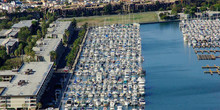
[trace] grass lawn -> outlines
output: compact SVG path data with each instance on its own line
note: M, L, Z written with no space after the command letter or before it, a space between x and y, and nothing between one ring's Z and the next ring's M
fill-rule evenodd
M77 17L75 18L77 21L78 26L80 26L84 24L86 21L91 26L98 25L102 25L106 24L105 25L118 23L123 24L133 23L134 22L139 23L143 23L158 22L158 17L156 13L154 12L145 12L141 13L137 13L124 15L112 15L98 16L82 17ZM61 19L64 20L72 20L72 18L63 18L65 19Z

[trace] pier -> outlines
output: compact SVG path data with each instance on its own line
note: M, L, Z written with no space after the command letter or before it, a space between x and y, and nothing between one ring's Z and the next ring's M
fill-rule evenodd
M202 66L202 69L220 69L220 66L215 66L217 65L212 66L206 65L208 66Z
M217 73L219 76L220 74L220 73L219 69L216 69L216 71L212 71L210 68L209 71L204 71L204 73L214 75L212 74Z
M198 48L220 48L220 45L206 45L202 46L198 45L195 45L191 47L195 48L193 49Z
M199 55L197 54L198 61L199 60L215 60L216 58L216 56L211 54L212 55Z
M201 54L205 53L209 53L207 54L214 53L218 53L216 52L220 53L220 50L195 50L193 51L197 54L198 53L203 53Z

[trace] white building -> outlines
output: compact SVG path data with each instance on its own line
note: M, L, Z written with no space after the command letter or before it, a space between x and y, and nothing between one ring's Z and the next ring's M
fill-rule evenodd
M62 39L58 38L46 38L42 40L38 40L35 47L33 47L34 52L35 51L37 58L38 61L40 61L53 62L51 58L50 53L51 51L55 51L57 55L57 61L55 62L59 62L59 58L61 57L63 52L64 52L62 41Z
M4 71L0 71L0 77L4 77L4 80L0 80L0 109L9 108L21 109L26 108L34 110L36 109L36 104L40 101L41 97L44 92L46 87L52 76L54 70L53 69L53 63L51 62L30 62L32 63L27 63L23 64L23 65L18 72L14 72L10 70Z
M71 21L59 21L57 20L50 24L49 28L47 29L48 31L46 35L47 38L52 38L50 37L55 38L59 38L63 40L63 36L65 36L65 30L68 30L70 32L70 36L73 34L73 30ZM70 37L68 38L67 39L68 41L72 38Z

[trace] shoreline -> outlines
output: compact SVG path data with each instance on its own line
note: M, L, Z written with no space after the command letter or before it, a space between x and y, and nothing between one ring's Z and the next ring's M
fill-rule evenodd
M149 24L164 23L175 22L180 22L182 20L170 20L168 21L164 21L152 22L145 22L139 23L140 25Z

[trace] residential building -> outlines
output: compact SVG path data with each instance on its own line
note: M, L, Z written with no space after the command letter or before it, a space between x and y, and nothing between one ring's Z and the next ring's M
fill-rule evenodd
M58 38L44 38L46 39L41 40L43 39L37 41L36 44L35 48L34 46L33 49L35 51L37 59L37 61L55 62L57 62L58 64L60 57L61 57L63 52L64 52L64 47L62 43L62 39ZM56 59L58 60L54 61L53 61L50 55L51 50L52 51L55 51L56 53Z
M0 71L0 109L10 108L21 109L35 110L37 105L37 104L41 98L41 97L45 90L47 85L51 78L54 71L53 68L53 63L51 62L29 62L31 63L27 63L23 64L21 68L17 71L5 70L7 71Z
M13 25L12 28L13 29L21 29L23 27L28 27L31 31L32 27L32 21L35 21L33 20L24 20L20 21L20 22Z
M63 38L65 35L65 30L68 30L70 34L70 36L72 36L73 32L72 24L71 21L59 21L57 20L50 24L49 28L47 29L48 31L46 35L47 38L52 38L50 37L55 38L59 38L63 40L64 40ZM67 40L67 41L71 40L71 37L68 37Z
M8 55L12 53L16 50L18 46L18 41L19 43L18 39L11 38L8 38L4 39L0 39L0 46L4 46L6 49L6 51Z

